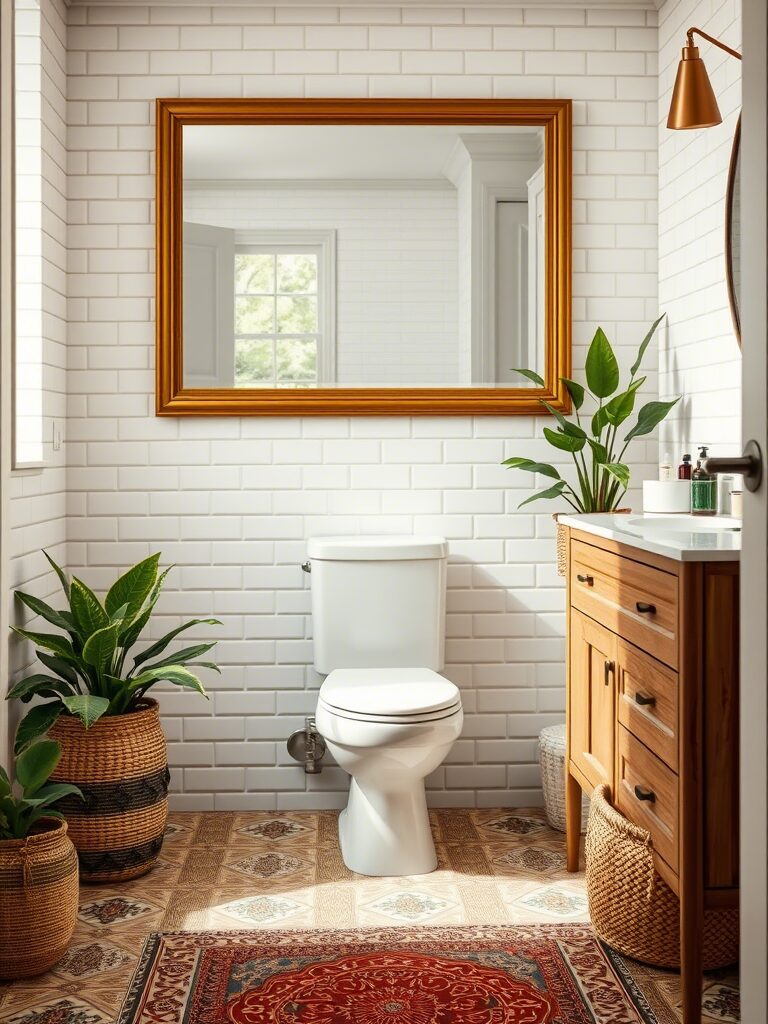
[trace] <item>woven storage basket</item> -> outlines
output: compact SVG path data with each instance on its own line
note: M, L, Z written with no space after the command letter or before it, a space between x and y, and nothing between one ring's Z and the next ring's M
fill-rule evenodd
M562 832L566 832L565 797L566 728L565 724L547 726L540 732L538 748L546 815L548 822L552 828ZM589 800L582 796L582 832L585 827L589 810Z
M680 968L679 900L653 867L651 834L627 820L612 807L607 799L608 787L600 785L593 794L586 840L586 877L590 916L595 930L603 940L620 952L633 958L659 967ZM738 960L739 919L738 909L705 910L703 966L708 970L732 964Z
M67 824L52 817L46 820L46 830L33 833L24 840L0 840L0 978L11 979L35 975L46 971L59 960L66 950L75 926L78 906L78 864L76 851L67 834Z
M167 793L169 777L165 739L160 722L158 704L146 698L137 711L120 716L102 717L86 731L77 717L61 715L48 734L62 745L62 755L51 781L72 783L82 790L84 801L67 797L57 805L67 818L70 835L79 855L81 881L120 881L138 877L150 870L161 850L167 817Z

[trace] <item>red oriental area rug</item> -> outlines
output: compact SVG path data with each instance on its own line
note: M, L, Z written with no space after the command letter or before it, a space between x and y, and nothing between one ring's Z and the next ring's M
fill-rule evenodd
M342 930L182 933L154 934L148 937L117 1024L597 1024L658 1024L625 976L623 984L590 926L553 924L512 927L479 926Z

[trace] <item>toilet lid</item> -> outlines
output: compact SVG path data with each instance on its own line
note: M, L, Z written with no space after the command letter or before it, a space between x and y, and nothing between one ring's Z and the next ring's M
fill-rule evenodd
M357 714L392 717L418 715L445 710L460 703L460 693L456 685L428 668L378 668L374 669L337 669L331 672L322 685L319 696L332 708Z

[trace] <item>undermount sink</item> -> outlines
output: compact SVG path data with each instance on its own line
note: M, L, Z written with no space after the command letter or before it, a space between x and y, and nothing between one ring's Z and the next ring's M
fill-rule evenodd
M657 516L646 515L644 516L627 516L626 527L627 531L645 536L674 533L700 533L741 532L741 520L732 517L716 516L695 516L691 515Z

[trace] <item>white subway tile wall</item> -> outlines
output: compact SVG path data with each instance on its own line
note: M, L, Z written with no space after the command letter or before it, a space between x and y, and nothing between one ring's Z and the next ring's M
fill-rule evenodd
M696 445L710 445L713 456L741 453L741 357L731 321L725 280L724 231L726 183L734 131L741 107L741 62L703 40L698 41L724 121L721 125L699 131L671 131L666 128L667 111L686 29L693 24L741 51L741 0L677 0L665 4L659 14L659 305L668 314L668 328L660 346L660 390L662 397L684 394L684 398L660 430L660 451L669 451L677 462L683 450L696 455Z
M540 800L535 738L542 726L564 720L564 608L562 582L556 574L552 505L517 508L532 483L498 465L509 454L551 458L537 418L258 419L160 419L153 417L154 267L154 97L159 96L566 96L574 98L574 365L579 372L595 326L602 324L628 367L647 325L657 313L656 252L657 103L655 11L639 8L449 7L90 6L73 3L68 10L68 391L67 458L68 566L98 588L105 588L119 569L157 549L174 564L153 636L192 616L216 614L220 676L207 677L211 702L178 690L161 696L173 772L173 801L176 808L290 808L339 806L345 801L347 778L332 764L320 776L307 776L286 756L285 739L314 709L319 680L312 667L309 578L299 568L313 534L417 532L444 533L451 543L446 674L461 687L466 714L465 734L429 781L431 803L445 805L523 804ZM18 478L17 546L25 580L41 572L39 546L63 543L63 471L55 465L41 476ZM657 442L643 441L633 450L635 482L655 473ZM647 355L649 396L657 392L656 353ZM57 61L63 60L63 29L57 29ZM65 8L56 0L45 6L60 19Z

